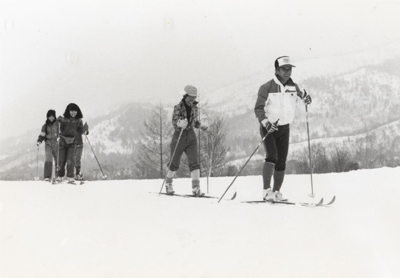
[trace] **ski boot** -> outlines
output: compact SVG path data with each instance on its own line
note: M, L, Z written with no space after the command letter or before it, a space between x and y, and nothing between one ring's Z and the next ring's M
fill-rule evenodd
M172 179L173 178L166 178L166 194L169 195L173 195L175 192L173 188Z
M201 197L205 196L205 193L201 191L200 187L194 187L192 190L192 192L195 197Z
M263 192L263 200L266 201L270 202L275 200L275 195L272 190L271 188L267 188L269 189L264 189Z
M200 181L198 180L193 180L192 183L192 192L195 197L201 197L205 196L205 193L200 190Z
M285 202L289 200L284 198L283 199L282 193L278 191L276 191L273 193L275 197L274 201L283 202Z
M70 177L68 177L67 180L68 180L68 184L75 184L75 179Z

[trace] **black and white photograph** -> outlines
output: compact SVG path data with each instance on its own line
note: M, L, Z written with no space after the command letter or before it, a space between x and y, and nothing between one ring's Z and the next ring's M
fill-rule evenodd
M400 201L400 2L371 0L289 0L285 1L241 0L0 0L0 278L145 278L239 278L246 277L311 278L315 277L388 278L400 277Z

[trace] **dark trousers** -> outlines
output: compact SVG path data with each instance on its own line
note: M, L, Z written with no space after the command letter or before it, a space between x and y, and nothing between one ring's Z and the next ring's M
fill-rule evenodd
M53 157L55 162L56 168L54 169L57 169L57 160L58 152L57 139L50 139L45 141L45 154L44 173L44 178L51 178L52 174L53 160Z
M194 130L190 129L191 130L184 130L178 143L175 154L172 160L170 168L171 171L176 171L179 169L180 161L182 154L185 153L188 159L190 171L197 170L195 169L200 169L198 154L197 143L197 139ZM175 149L180 132L178 129L173 135L171 143L171 157Z
M76 173L77 175L80 174L81 164L81 159L83 151L83 144L78 144L80 145L76 145L75 150L75 159L74 164L75 162Z
M72 178L74 177L74 170L75 150L75 143L71 144L66 144L65 140L62 138L60 138L59 151L59 163L60 169L59 167L58 176L60 177L64 177L65 173L65 166L67 166L67 177Z
M289 124L283 126L279 126L278 130L268 135L264 141L264 146L266 154L265 161L275 164L275 171L284 171L286 167L286 162L289 148L289 144L290 130ZM267 133L266 129L261 126L260 129L262 139Z

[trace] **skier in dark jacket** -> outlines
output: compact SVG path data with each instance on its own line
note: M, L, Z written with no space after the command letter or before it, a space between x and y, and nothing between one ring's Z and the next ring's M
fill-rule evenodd
M74 166L75 154L76 138L77 134L82 134L83 130L83 126L82 119L83 115L79 107L75 103L71 103L67 106L63 116L65 117L59 117L60 125L60 133L59 152L59 168L57 181L61 181L65 174L65 166L67 166L67 178L69 183L75 183L74 174Z
M260 133L262 138L268 134L263 143L266 152L266 156L263 169L263 199L269 201L274 200L281 201L285 200L280 191L284 178L289 145L289 141L290 129L289 124L294 120L296 104L300 98L306 106L311 104L311 98L306 92L302 92L297 84L291 79L292 69L294 67L289 56L283 56L276 59L274 64L275 68L275 77L260 87L254 111L257 118L260 123ZM273 175L274 181L273 189L271 189L270 182Z
M56 166L55 169L57 169L57 162L58 152L57 141L59 134L59 124L56 118L56 110L48 110L46 117L46 123L42 126L40 134L37 140L37 147L45 140L45 152L44 175L44 181L50 181L52 175L53 163L53 158Z
M183 97L179 104L175 105L172 118L172 122L175 129L171 143L171 157L176 147L176 150L167 173L166 184L166 193L170 195L174 194L173 184L172 183L174 175L179 168L181 156L184 152L188 158L189 168L191 172L192 184L192 191L195 196L199 197L205 195L200 189L200 168L197 145L197 139L193 128L200 128L206 131L207 127L202 126L198 118L198 110L196 98L197 98L197 89L193 86L189 85L184 88ZM178 143L178 138L182 131L182 134Z

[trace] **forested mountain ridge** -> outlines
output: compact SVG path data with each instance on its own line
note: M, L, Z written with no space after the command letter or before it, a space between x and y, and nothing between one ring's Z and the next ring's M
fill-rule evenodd
M332 151L337 147L343 146L352 156L361 151L359 147L368 145L384 160L380 165L390 162L395 164L398 160L400 125L400 75L399 58L379 64L361 67L355 70L337 75L318 76L295 80L302 89L306 89L314 100L308 111L308 118L311 142ZM211 119L217 115L223 118L227 132L226 141L229 157L232 161L247 157L254 149L260 141L258 123L253 111L259 86L270 80L261 74L255 74L206 94L199 99L205 115ZM90 128L89 139L95 153L108 171L124 172L123 177L135 177L132 170L137 152L138 143L142 140L142 129L144 121L149 117L156 104L152 103L127 103L96 118L86 118ZM22 136L1 142L0 178L14 179L32 176L32 172L36 172L37 151L35 143L41 127L37 127ZM300 100L297 108L296 117L291 126L291 159L295 159L300 149L306 147L307 137L305 109ZM87 158L87 166L96 171L96 162ZM162 105L172 114L173 103ZM40 166L42 163L44 151L40 148L39 154ZM88 157L93 156L90 146L87 146ZM263 149L260 148L259 154L263 156ZM355 156L354 160L361 160Z

